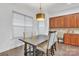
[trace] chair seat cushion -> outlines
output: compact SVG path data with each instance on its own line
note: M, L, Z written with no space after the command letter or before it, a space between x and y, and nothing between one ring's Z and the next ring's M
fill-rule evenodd
M37 46L37 49L44 52L45 53L46 53L48 44L48 41L46 41L42 43Z

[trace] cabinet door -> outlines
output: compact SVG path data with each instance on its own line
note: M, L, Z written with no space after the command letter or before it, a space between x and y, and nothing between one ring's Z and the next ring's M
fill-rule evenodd
M76 45L76 35L74 34L69 35L71 36L70 39L71 40L70 43L72 45Z
M52 19L50 17L49 22L49 28L52 28L52 24L51 23Z
M60 28L60 17L56 17L56 20L57 28Z
M64 27L64 17L62 16L57 17L53 18L55 19L55 26L56 28L60 28Z
M77 44L79 47L79 36L78 34Z
M57 17L55 18L54 19L54 24L55 28L58 28L58 23L57 25L58 19L58 17Z
M76 35L75 43L76 47L78 44L78 40L79 38L78 37L79 35Z
M70 16L68 15L63 17L65 17L64 23L64 27L70 28Z
M57 18L57 28L60 28L60 18Z
M66 44L70 44L70 35L66 34L64 36L64 43Z
M54 22L55 24L54 19L55 18L50 18L49 22L49 26L50 28L54 28L55 27Z
M76 24L78 28L79 26L79 14L76 14Z
M77 15L74 14L70 15L70 27L73 28L77 27L76 22L76 16Z
M59 17L60 23L59 21L59 26L60 28L64 27L64 16L60 16L62 17Z
M76 44L78 47L79 45L79 35L77 35Z

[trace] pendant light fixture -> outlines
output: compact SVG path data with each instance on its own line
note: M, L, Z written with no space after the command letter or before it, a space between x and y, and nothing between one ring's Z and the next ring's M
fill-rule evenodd
M41 4L40 2L40 8L38 9L41 11L36 14L36 20L39 21L44 21L45 19L45 15L42 11Z

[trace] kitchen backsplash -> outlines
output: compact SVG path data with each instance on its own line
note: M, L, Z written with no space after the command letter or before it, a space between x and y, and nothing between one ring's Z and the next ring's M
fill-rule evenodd
M79 28L53 28L49 30L52 31L57 31L57 36L63 38L64 33L68 33L75 34L79 34Z

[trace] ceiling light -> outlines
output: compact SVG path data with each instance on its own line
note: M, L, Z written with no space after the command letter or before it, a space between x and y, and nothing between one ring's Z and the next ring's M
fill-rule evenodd
M39 21L44 21L45 19L45 13L43 13L41 9L43 9L41 7L41 3L40 5L40 9L39 7L40 10L41 11L36 14L36 20Z

